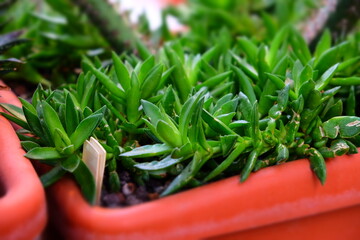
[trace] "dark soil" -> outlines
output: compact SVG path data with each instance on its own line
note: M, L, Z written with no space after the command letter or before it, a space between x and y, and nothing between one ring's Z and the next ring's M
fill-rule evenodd
M17 96L27 100L30 101L32 94L35 90L36 89L36 85L31 84L24 81L10 80L4 80L4 81L7 86L6 88L8 88L12 90ZM0 86L0 88L5 88L2 86Z
M121 187L117 193L111 193L103 187L102 191L101 202L102 206L111 208L116 207L125 207L135 205L153 200L158 199L160 195L168 185L171 182L167 179L155 179L151 178L146 182L146 186L140 185L136 183L136 182L127 171L119 171L119 176L121 184ZM105 182L104 186L108 185Z

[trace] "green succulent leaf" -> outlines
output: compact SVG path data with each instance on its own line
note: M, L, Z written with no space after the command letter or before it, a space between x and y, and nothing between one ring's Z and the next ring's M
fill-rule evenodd
M25 154L25 158L26 157L30 159L43 160L55 160L60 159L63 157L55 148L51 147L37 147L32 149Z
M66 172L60 165L53 167L50 171L44 174L40 177L40 179L44 187L48 187L52 185L52 184L56 182L63 177Z
M4 117L13 122L21 127L25 129L29 129L30 128L27 123L27 122L20 119L16 117L15 117L12 115L2 112L0 112L0 115L4 116Z
M120 154L121 158L122 157L143 158L148 157L158 156L169 153L171 152L173 148L166 144L155 144L151 145L147 145L135 148L132 150L131 151Z
M25 117L22 109L21 108L11 104L1 103L0 102L0 107L4 108L4 109L18 119L24 122L26 122L26 118Z
M340 116L338 117L334 117L323 123L323 129L326 137L332 138L333 139L339 136L342 138L350 138L355 136L359 134L360 132L360 117L352 116Z
M21 141L21 145L27 152L34 148L39 147L41 146L37 143L32 141Z
M76 128L74 132L70 137L71 142L74 146L74 150L75 150L82 146L86 139L88 139L92 134L94 130L98 125L103 116L104 115L100 113L95 115L95 113L82 120Z
M330 68L322 75L318 81L317 81L315 86L317 90L323 90L329 83L331 79L335 73L339 65L340 64L336 64Z
M118 82L121 84L122 88L126 91L130 88L131 82L129 73L126 67L123 63L119 57L116 53L112 52L112 58Z
M66 158L61 161L61 166L65 171L73 173L77 168L79 165L81 161L81 160L78 155L74 154L75 155L70 155L70 156Z
M153 171L165 169L178 163L182 161L182 158L174 158L170 156L172 155L169 155L159 161L146 162L142 163L135 164L134 166L139 169L149 171Z
M90 204L94 204L95 203L96 191L96 187L94 178L91 172L88 168L83 161L80 160L78 165L73 173L77 182L78 183L85 198Z
M178 147L182 146L182 138L180 133L179 130L173 127L164 121L163 120L159 120L156 126L156 131L167 144L174 147Z

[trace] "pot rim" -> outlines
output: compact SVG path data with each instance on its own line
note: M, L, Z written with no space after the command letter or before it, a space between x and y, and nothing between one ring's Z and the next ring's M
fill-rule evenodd
M324 187L310 169L309 161L304 159L266 168L251 174L248 180L244 183L240 183L238 176L222 180L156 200L125 208L111 209L95 206L91 206L85 201L75 183L70 178L66 178L55 184L50 190L55 200L65 215L68 230L72 229L82 234L102 234L136 239L139 230L148 237L155 239L159 237L180 237L188 236L205 237L249 229L304 217L355 205L360 203L360 183L358 179L358 171L360 164L359 154L342 156L327 160L328 177Z

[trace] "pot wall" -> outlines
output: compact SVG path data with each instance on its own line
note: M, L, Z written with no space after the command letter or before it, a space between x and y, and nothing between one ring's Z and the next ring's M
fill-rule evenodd
M306 239L310 240L312 239L317 240L321 239L334 240L344 239L349 240L358 240L360 232L358 223L360 214L360 205L340 209L297 219L269 225L262 227L247 230L209 238L209 240L221 239L226 240L242 239L251 240L258 240L260 236L266 236L266 240L277 240L281 239L302 240Z
M348 239L357 239L360 234L359 222L354 220L360 218L360 183L358 175L360 168L360 155L345 156L327 160L328 178L323 187L311 171L308 160L299 160L276 166L267 168L252 174L245 183L239 183L238 177L234 177L148 203L122 209L107 209L99 207L91 207L85 202L75 184L69 179L65 179L49 189L49 196L52 221L66 239L201 239L215 237L220 237L227 239L298 239L321 237L320 239L340 239L344 236Z
M22 156L26 153L22 149L18 138L11 125L4 117L0 116L0 207L0 239L5 240L9 240L34 239L40 235L45 227L47 219L45 193L37 175L29 160ZM18 104L18 100L10 90L0 90L0 102Z

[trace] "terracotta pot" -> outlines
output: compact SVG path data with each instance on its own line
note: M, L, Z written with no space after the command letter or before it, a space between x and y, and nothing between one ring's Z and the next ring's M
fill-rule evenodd
M23 239L34 239L40 235L46 224L47 219L45 193L37 175L29 160L22 156L26 153L22 149L18 138L12 126L4 117L0 116L0 207L0 239L12 239L16 240ZM10 90L6 90L0 89L0 102L5 103L19 104L18 100Z
M52 223L66 239L202 239L206 238L225 239L359 239L360 233L359 223L360 215L360 183L359 179L360 161L360 154L345 156L327 160L328 178L323 187L310 170L309 162L305 159L267 168L252 174L245 183L239 183L239 177L234 177L220 181L158 200L122 209L108 209L100 207L91 207L82 197L75 183L70 179L64 179L49 189L50 216Z

